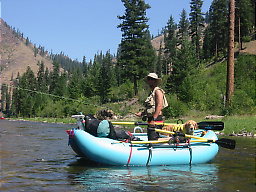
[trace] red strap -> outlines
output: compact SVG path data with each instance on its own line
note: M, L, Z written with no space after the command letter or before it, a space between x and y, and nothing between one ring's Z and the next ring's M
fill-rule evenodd
M127 164L128 166L129 164L131 159L132 151L132 142L131 144L131 148L129 158ZM128 130L128 132L132 139L132 135Z

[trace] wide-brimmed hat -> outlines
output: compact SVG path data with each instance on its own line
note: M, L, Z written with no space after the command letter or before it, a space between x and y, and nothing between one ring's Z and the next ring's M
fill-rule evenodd
M148 77L152 78L157 80L157 84L161 84L162 80L162 79L157 77L159 76L155 73L149 73L144 79L145 82L148 83Z

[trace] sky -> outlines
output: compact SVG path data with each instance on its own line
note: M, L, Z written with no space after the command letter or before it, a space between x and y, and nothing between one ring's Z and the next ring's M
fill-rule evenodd
M82 61L84 55L87 62L93 59L95 54L102 52L104 55L108 50L112 54L116 54L118 46L121 42L122 34L121 29L116 27L122 22L116 16L125 14L125 8L121 0L35 0L0 0L1 9L0 14L1 18L9 25L17 29L24 34L25 38L29 38L31 42L37 46L43 46L47 50L55 54L62 52L73 60ZM144 0L152 7L147 10L147 14L150 33L155 36L160 32L162 28L166 26L171 14L177 24L179 22L181 13L183 8L187 11L187 18L190 11L190 4L191 0ZM204 13L209 10L212 0L204 0L202 11Z

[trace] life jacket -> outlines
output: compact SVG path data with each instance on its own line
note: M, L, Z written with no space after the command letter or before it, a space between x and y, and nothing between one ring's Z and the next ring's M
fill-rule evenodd
M161 88L157 87L155 87L153 91L151 91L149 95L145 101L144 104L146 108L146 114L151 114L152 116L155 112L157 105L157 103L155 101L155 93L157 90L161 90L163 94L163 108L167 107L168 105L167 99L166 98L164 94L165 93Z
M184 129L184 124L176 124L178 125L174 125L173 130L173 132L181 132L185 134L187 134L185 128Z

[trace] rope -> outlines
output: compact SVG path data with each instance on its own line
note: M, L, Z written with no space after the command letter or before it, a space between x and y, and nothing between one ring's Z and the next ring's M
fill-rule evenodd
M190 139L188 140L189 148L190 156L190 160L189 164L191 167L192 159L192 148L190 144Z
M131 144L131 148L129 158L127 164L128 166L129 164L131 159L132 151L132 142ZM130 136L132 141L132 133L131 135L130 131L128 131L128 132Z
M88 105L92 105L96 107L104 108L113 110L114 112L114 109L110 107L103 107L103 106L92 103L90 103L83 101L79 100L66 97L62 96L55 95L51 94L38 91L28 89L14 86L7 85L5 84L1 84L1 86L5 86L10 88L14 88L24 90L30 92L32 92L40 94L54 97L62 99L64 99L76 102L82 103ZM124 110L124 112L130 113L135 114L131 112L129 112L131 111Z
M150 161L151 163L152 156L152 152L153 146L152 148L152 143L150 143L149 146L149 154L148 159L146 165L147 166L149 166Z
M40 94L54 97L62 99L70 100L75 102L79 102L87 105L93 105L97 107L102 107L102 106L91 103L90 103L83 101L79 100L66 97L62 96L60 96L52 94L42 92L28 89L19 87L13 86L2 84L0 85L5 86L10 88L14 88L19 90L20 89L25 91L32 92Z

